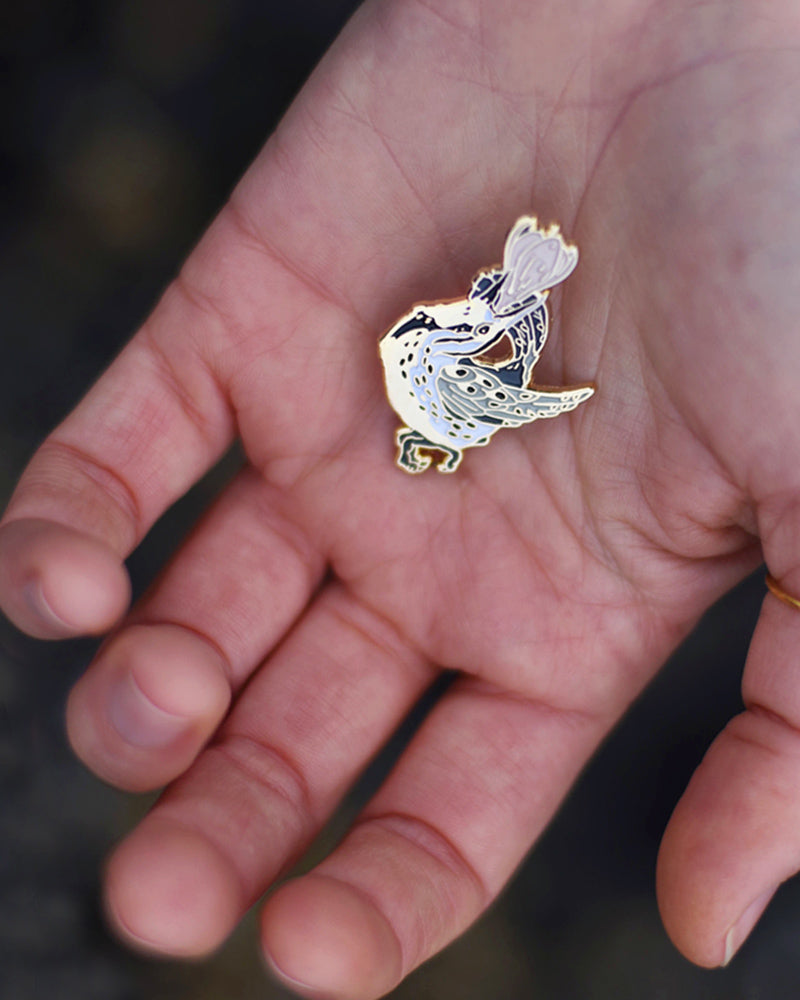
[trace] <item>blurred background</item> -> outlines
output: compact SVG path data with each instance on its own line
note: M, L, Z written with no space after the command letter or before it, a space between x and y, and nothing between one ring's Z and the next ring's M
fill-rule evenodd
M4 85L0 137L0 346L0 503L6 500L27 458L49 428L64 415L138 325L355 5L351 0L94 0L25 0L0 10L0 71ZM409 979L392 997L446 1000L795 1000L800 990L800 887L793 882L781 890L759 927L728 970L700 971L679 957L661 929L654 897L654 868L659 836L685 783L713 736L740 707L738 687L746 647L764 590L760 575L747 581L711 612L591 763L551 827L497 905L467 935ZM71 756L62 733L65 693L93 654L91 642L41 644L0 621L0 1000L244 1000L289 996L262 972L252 918L214 958L185 965L135 956L118 945L105 929L98 897L103 856L148 807L148 800L119 794L88 775ZM140 591L235 465L235 455L207 478L153 530L129 564L136 589ZM314 851L327 852L414 726L412 719L352 794Z

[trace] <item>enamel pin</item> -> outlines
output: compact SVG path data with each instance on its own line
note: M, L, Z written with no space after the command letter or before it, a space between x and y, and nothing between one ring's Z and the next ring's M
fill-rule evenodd
M482 271L474 278L467 298L445 303L416 305L388 331L379 344L389 402L404 424L395 435L398 448L397 464L408 473L421 473L431 465L430 450L444 454L436 469L449 474L458 468L465 448L487 445L493 433L571 411L595 392L591 384L556 390L532 387L531 372L546 342L549 320L546 302L548 291L568 277L578 262L578 249L564 242L557 225L543 231L532 216L519 218L506 240L503 267Z

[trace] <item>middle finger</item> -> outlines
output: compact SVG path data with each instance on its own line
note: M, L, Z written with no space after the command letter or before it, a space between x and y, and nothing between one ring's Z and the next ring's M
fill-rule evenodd
M127 789L140 791L161 786L184 771L225 714L232 696L302 612L324 574L324 560L282 504L282 493L269 487L251 467L241 471L201 521L153 587L104 647L70 696L67 714L68 731L74 749L88 766L106 780Z

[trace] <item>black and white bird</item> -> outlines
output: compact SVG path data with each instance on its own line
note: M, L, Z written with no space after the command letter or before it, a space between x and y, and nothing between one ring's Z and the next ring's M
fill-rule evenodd
M557 227L540 230L534 217L523 217L514 225L506 241L502 268L480 272L473 281L467 298L452 302L417 306L399 320L380 341L388 399L404 424L396 434L399 467L416 474L430 467L430 450L445 453L437 467L440 472L453 472L459 466L465 448L487 445L494 432L569 412L593 395L594 386L586 385L560 389L533 388L531 374L548 334L547 292L568 277L578 262L578 249L565 243ZM496 362L491 357L504 347L508 348Z

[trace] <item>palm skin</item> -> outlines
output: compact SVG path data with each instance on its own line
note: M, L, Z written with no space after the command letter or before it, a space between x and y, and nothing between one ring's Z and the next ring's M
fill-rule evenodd
M263 946L276 969L307 994L374 998L465 928L505 883L599 741L707 606L763 558L792 591L800 592L796 553L797 337L796 79L798 22L791 3L760 5L535 2L396 1L363 7L316 73L136 339L31 461L0 528L1 603L22 628L48 637L109 629L128 600L121 560L156 518L239 434L249 462L141 603L123 620L71 697L67 721L76 750L102 777L133 790L171 783L155 809L111 857L107 905L122 932L144 947L181 955L213 949L316 832L349 784L441 668L461 672L348 838L313 874L281 888L264 908ZM498 260L509 224L526 211L558 223L582 251L578 271L551 298L551 336L535 374L542 385L596 381L597 395L573 415L497 435L487 448L470 451L455 476L407 476L394 466L394 416L383 394L376 339L414 302L461 295L473 272ZM768 597L743 682L748 711L731 723L705 759L669 825L659 866L659 897L668 932L690 959L715 966L736 949L797 854L798 701L790 661L800 617Z

